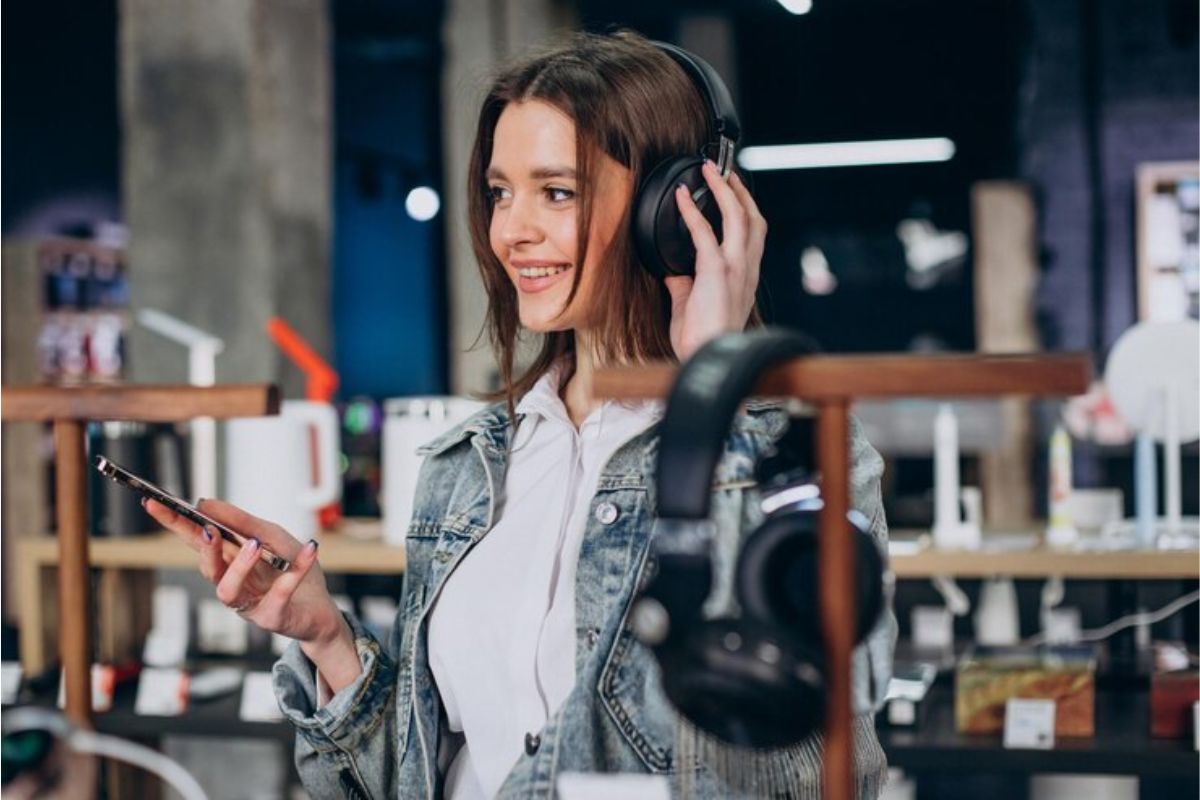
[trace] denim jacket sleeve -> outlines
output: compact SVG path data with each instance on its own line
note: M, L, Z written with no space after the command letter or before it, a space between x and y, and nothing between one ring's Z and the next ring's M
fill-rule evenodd
M374 638L353 615L347 614L362 670L356 680L335 694L326 705L318 708L315 668L294 641L273 668L273 684L282 712L296 729L295 763L305 788L315 800L326 798L374 798L395 796L395 789L387 783L395 773L395 735L388 735L387 727L396 725L395 702L397 659Z

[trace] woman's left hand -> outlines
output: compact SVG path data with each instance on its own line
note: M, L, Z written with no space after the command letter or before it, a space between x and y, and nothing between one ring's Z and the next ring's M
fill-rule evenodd
M684 187L676 187L676 202L691 235L696 251L695 277L675 276L664 279L672 300L670 338L677 357L683 361L712 338L727 332L743 330L754 305L767 228L767 224L749 192L735 172L731 172L728 181L723 180L714 164L706 160L703 169L704 176L721 212L723 237L720 241Z

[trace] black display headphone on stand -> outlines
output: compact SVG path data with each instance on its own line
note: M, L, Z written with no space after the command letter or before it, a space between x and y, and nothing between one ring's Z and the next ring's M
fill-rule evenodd
M713 138L697 153L668 158L649 170L635 195L631 214L635 245L641 261L650 272L660 278L694 274L695 251L691 236L678 210L674 194L677 184L686 183L693 200L719 237L721 229L721 214L700 169L706 156L712 158L723 176L733 168L735 149L741 135L740 122L730 94L719 74L704 60L676 46L657 41L652 43L677 62L689 76L704 99L710 115L709 129Z
M661 430L656 478L657 516L653 546L655 569L634 606L632 621L635 635L654 650L667 697L691 724L727 743L752 748L786 747L802 741L823 724L825 708L825 661L820 624L817 566L819 491L811 465L811 429L794 422L771 454L755 465L766 519L746 537L738 558L734 586L741 616L704 619L701 612L713 584L711 549L715 533L708 517L714 475L736 410L767 368L813 351L807 339L792 332L766 329L722 336L708 343L683 365L670 394ZM844 589L855 593L858 610L857 641L866 637L883 609L883 558L862 514L849 513L846 534L856 536L858 586Z

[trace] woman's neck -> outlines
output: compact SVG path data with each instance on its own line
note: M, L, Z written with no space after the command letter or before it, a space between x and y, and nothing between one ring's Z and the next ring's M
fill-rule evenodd
M587 331L575 329L574 367L572 375L559 391L572 423L578 429L593 410L600 406L600 401L594 398L592 390L592 379L597 363L592 340Z

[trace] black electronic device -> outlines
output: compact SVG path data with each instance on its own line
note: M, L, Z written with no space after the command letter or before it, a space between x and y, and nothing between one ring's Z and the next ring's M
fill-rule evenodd
M766 519L744 539L733 578L740 616L705 619L701 612L713 584L710 494L715 470L737 408L767 368L812 351L807 338L778 329L724 335L708 343L683 365L670 394L661 428L656 483L658 507L653 551L655 568L634 606L633 625L639 639L651 647L660 664L665 695L695 727L727 744L765 750L795 745L820 728L824 720L826 685L817 573L818 517L822 504L810 453L788 453L812 438L786 433L774 453L760 460L758 475ZM859 609L855 636L861 641L873 627L883 608L883 557L861 514L850 512L844 532L856 538L858 586L852 587Z
M248 538L214 519L204 514L187 502L169 493L147 480L129 471L102 455L96 455L93 459L94 466L100 473L126 487L165 506L181 516L200 526L209 526L215 530L227 541L240 548ZM290 565L288 561L263 546L259 548L260 559L269 565L281 571L286 571Z
M709 128L711 137L699 153L683 154L665 159L650 169L635 194L631 215L635 245L640 259L650 272L660 278L694 274L695 250L690 234L678 210L674 190L681 183L685 184L695 203L720 238L721 214L701 171L705 157L712 158L723 177L733 168L735 149L741 135L740 121L730 93L716 70L701 58L679 47L661 42L653 43L681 66L698 89L710 113Z

